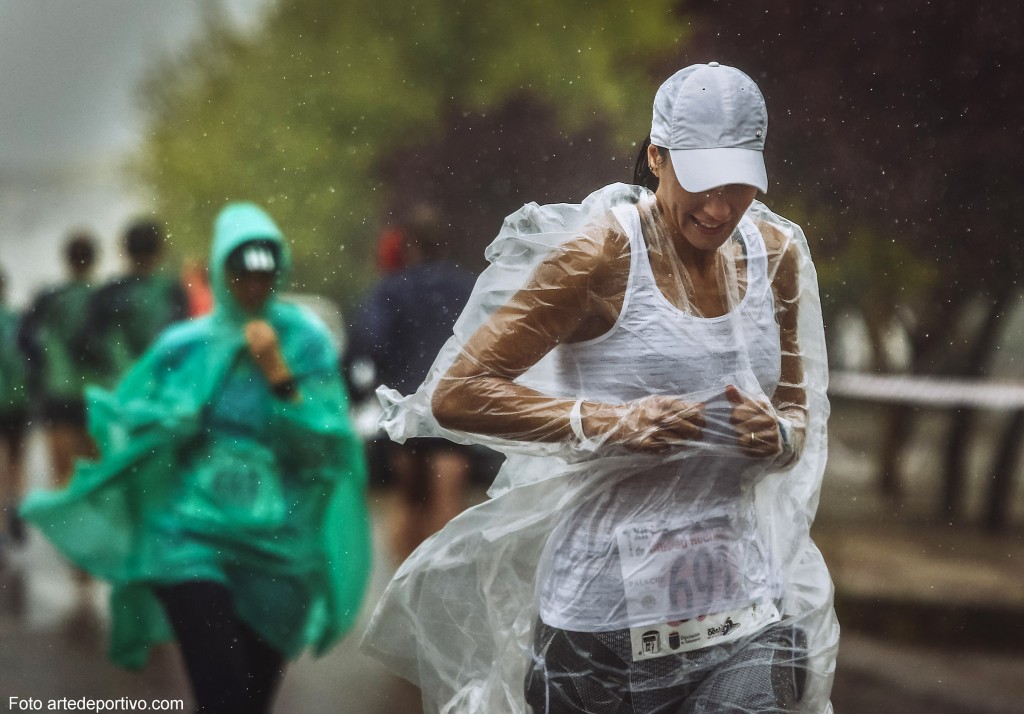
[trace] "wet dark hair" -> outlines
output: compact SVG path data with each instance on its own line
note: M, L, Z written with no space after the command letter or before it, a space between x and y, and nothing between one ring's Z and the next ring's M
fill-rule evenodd
M651 144L650 136L647 136L641 144L634 168L634 173L633 184L645 187L653 191L657 190L659 183L659 179L651 172L648 160L648 148ZM665 160L668 156L668 150L663 147L657 147L660 156Z
M64 246L64 253L67 264L76 269L88 269L95 263L96 251L95 241L90 234L83 232L77 232L70 235Z
M448 248L447 237L442 227L440 214L436 207L430 204L422 203L414 206L405 225L405 236L407 244L418 247L423 259L427 261L445 259L448 255Z
M125 249L130 257L136 259L152 257L160 253L163 245L163 230L159 224L149 220L141 220L133 223L127 228L124 238Z

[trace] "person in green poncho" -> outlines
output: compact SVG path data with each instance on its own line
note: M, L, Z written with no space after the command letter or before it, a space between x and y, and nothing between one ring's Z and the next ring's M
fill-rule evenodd
M81 464L67 491L30 494L21 511L78 566L112 582L111 657L122 666L141 667L149 645L173 637L178 640L198 707L201 712L267 712L285 662L308 648L318 655L333 645L353 625L367 582L370 548L365 499L366 472L362 449L349 420L336 351L323 324L304 308L275 299L275 289L284 282L290 256L281 233L270 217L254 204L229 204L216 219L210 266L215 302L213 314L165 330L111 394L95 388L88 393L89 425L102 453L98 462Z

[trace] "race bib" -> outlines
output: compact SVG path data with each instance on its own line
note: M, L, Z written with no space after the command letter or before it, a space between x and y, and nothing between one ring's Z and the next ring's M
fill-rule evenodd
M225 526L266 528L279 526L287 516L287 505L271 452L251 444L239 445L217 445L200 463L192 477L194 485L190 506L193 514L205 520L222 522Z
M773 602L768 600L735 610L683 621L668 622L630 629L633 661L640 661L685 652L732 641L757 632L766 626L781 620L781 615Z
M631 621L656 621L669 616L683 619L724 610L734 603L741 587L742 579L740 545L728 537L725 528L661 527L640 524L623 526L616 531L628 615Z

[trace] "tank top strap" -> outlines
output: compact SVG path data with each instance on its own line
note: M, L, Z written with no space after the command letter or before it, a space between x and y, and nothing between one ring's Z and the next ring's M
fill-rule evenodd
M634 294L639 291L646 292L657 289L649 261L647 246L643 236L641 220L638 206L633 204L624 204L613 207L612 211L628 238L630 250L630 267L624 302L620 314L620 323L622 316L626 314L628 306L635 301Z
M631 204L616 206L611 209L615 216L623 227L630 242L630 274L629 285L626 291L627 301L631 293L637 290L644 290L657 289L647 252L647 243L643 237L643 227L640 221L640 209L638 205Z
M769 287L768 280L768 271L767 248L760 230L746 214L741 220L738 227L746 248L748 264L748 282L747 291L755 295L760 293Z

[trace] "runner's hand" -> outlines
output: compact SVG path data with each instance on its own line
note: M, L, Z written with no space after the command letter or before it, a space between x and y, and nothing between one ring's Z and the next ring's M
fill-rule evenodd
M605 443L619 445L631 451L661 453L701 439L705 425L704 404L685 401L677 397L652 395L606 410L601 408L594 416L594 420L599 423L611 419L615 421L604 428L598 428L596 432L609 435Z
M726 399L732 404L730 421L736 432L738 446L745 455L760 458L776 456L781 451L782 445L781 436L774 408L766 399L754 397L743 392L733 385L727 385L725 392Z
M246 343L250 353L257 366L271 385L278 384L290 378L291 372L281 352L278 337L272 326L265 320L252 320L245 325L244 331Z

